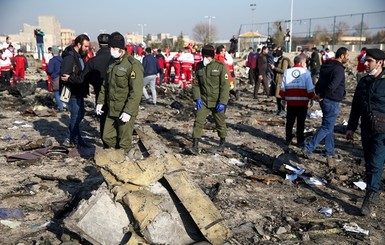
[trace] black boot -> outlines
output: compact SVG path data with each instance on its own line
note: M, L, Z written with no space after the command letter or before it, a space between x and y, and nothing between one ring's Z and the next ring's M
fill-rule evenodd
M219 146L220 148L224 148L225 142L226 142L225 138L220 138Z
M361 214L365 216L370 215L372 210L372 207L377 204L378 204L379 200L379 192L371 191L373 190L368 190L366 193L361 209Z
M192 154L197 155L199 154L199 147L198 149L199 140L198 138L194 138L193 141L193 145L191 150Z

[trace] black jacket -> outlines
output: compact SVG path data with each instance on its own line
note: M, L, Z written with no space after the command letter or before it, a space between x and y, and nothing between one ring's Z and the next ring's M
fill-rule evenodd
M82 98L86 97L89 93L89 84L85 82L82 75L82 71L84 70L86 63L84 59L75 51L72 45L64 49L67 51L62 53L63 60L61 64L60 73L60 77L64 74L69 74L70 76L67 82L62 83L67 86L71 92L71 97ZM80 60L83 60L84 67L82 67Z
M326 98L335 101L339 102L343 100L346 94L345 87L345 68L342 63L336 60L333 60L322 65L320 69L320 74L319 79L315 87L315 92L322 98Z
M107 71L109 62L111 58L111 56L110 51L108 47L102 47L93 58L92 58L87 62L86 67L83 73L84 73L84 81L92 85L93 85L96 97L96 102L104 80L107 76Z
M362 78L357 85L354 95L350 114L347 129L354 131L357 129L360 117L361 117L361 127L362 131L371 131L372 124L370 119L371 111L376 111L380 112L385 113L385 70L380 74L375 79L368 75Z

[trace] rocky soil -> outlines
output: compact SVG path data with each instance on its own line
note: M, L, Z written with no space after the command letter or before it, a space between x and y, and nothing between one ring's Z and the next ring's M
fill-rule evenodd
M328 167L322 153L322 145L309 159L305 159L296 145L284 146L284 131L285 118L276 115L275 98L261 95L259 101L252 99L252 88L245 79L241 79L241 96L239 100L232 99L227 109L228 136L225 150L219 151L216 147L219 141L212 118L208 118L203 137L200 144L201 154L197 156L189 154L194 116L194 107L189 90L183 92L173 87L161 86L158 90L159 103L155 106L143 103L137 121L138 128L154 130L162 143L168 147L189 172L194 180L210 197L225 219L234 234L227 244L382 244L385 237L384 206L377 207L371 217L360 217L359 210L364 192L353 183L364 180L364 163L359 133L354 142L346 142L344 133L350 110L350 104L356 83L353 72L355 65L353 60L347 67L347 98L342 104L335 131L335 138L337 158L336 167ZM92 190L96 189L104 181L93 160L95 146L102 146L98 131L98 122L94 113L93 95L87 99L86 116L81 125L82 133L92 147L66 150L61 148L53 152L45 152L34 160L19 160L11 162L12 156L20 153L35 152L42 144L58 146L63 142L69 117L68 113L55 113L52 93L47 92L45 83L38 80L45 79L44 74L32 70L28 75L28 79L38 84L34 94L22 97L11 95L7 90L0 93L0 104L0 244L88 244L84 240L64 228L63 220L81 200L89 197ZM320 124L321 119L308 117L306 121L306 132L309 139ZM285 178L292 173L285 166L302 167L305 171L292 181ZM19 218L8 218L1 212L1 208L14 208L24 213L13 212ZM308 111L313 114L321 108L316 104ZM330 217L320 211L323 207L332 212ZM347 231L355 225L362 229L357 232Z

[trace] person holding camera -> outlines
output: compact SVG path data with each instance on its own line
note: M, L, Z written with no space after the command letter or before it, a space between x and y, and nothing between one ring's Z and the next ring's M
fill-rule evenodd
M354 95L346 133L347 140L353 140L354 133L358 126L359 119L361 119L361 138L364 155L366 171L366 194L361 209L361 215L371 215L372 207L378 204L379 200L385 157L385 72L383 68L385 57L385 53L379 49L368 49L367 52L364 65L368 75L360 79L357 85Z
M36 41L38 57L39 60L43 58L44 56L44 32L43 32L39 29L35 29L34 31L34 35L36 39Z

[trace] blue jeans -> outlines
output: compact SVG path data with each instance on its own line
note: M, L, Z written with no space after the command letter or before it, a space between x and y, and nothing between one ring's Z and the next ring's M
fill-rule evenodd
M84 98L80 98L72 97L69 100L68 105L68 109L70 113L70 120L67 133L67 137L71 142L76 143L81 143L83 140L81 136L80 129L80 123L84 117L85 112L84 103Z
M385 134L372 134L363 129L361 133L362 139L362 143L364 155L366 171L366 176L367 190L378 192L380 190L382 179L382 175L384 167L385 157Z
M335 124L339 111L339 107L340 103L339 102L324 98L320 103L321 109L323 114L321 127L317 131L309 143L305 146L305 150L310 153L314 151L319 143L325 138L325 145L326 155L334 155L334 128Z
M38 58L39 60L43 58L44 56L44 43L37 43L37 48Z
M57 104L58 108L58 109L61 113L64 109L63 107L63 103L60 99L60 91L58 90L54 90L54 94L55 100Z

